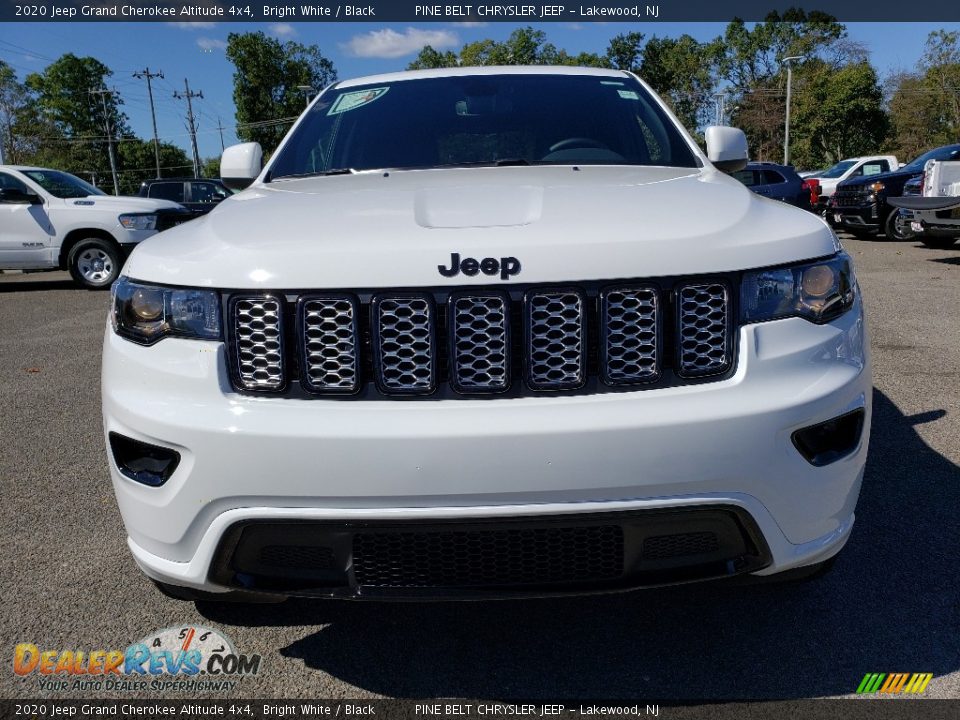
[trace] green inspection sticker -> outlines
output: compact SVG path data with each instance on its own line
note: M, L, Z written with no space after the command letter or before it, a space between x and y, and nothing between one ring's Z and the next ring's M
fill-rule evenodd
M344 113L370 103L384 96L390 87L381 87L344 93L338 97L330 109L327 114L332 115Z

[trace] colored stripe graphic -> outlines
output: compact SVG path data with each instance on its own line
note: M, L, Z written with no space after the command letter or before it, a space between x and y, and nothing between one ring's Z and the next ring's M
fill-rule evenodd
M857 690L858 694L874 693L878 690L886 675L885 673L867 673L861 683Z
M893 694L904 693L919 694L924 692L932 679L932 673L867 673L863 678L856 691L857 694L867 694L876 693Z

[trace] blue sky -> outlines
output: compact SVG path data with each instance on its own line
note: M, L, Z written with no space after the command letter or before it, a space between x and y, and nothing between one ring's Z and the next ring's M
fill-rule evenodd
M458 49L462 44L487 37L504 40L519 24L432 24L248 23L0 23L0 57L16 69L21 77L41 69L65 52L96 57L115 71L112 84L121 93L133 130L144 139L152 136L146 84L132 77L132 72L146 68L163 71L165 79L153 81L160 138L188 149L184 102L172 98L174 90L183 90L184 77L190 80L191 89L203 91L204 98L194 105L199 117L198 143L203 158L220 153L219 116L222 120L226 145L237 141L233 131L232 66L223 54L227 33L262 30L278 38L318 45L323 53L333 61L341 79L403 69L425 42L441 49ZM846 23L851 38L864 43L881 75L913 68L921 54L927 34L936 29L960 30L960 24L890 23ZM676 36L687 32L699 40L708 40L723 33L725 23L598 23L570 24L552 23L539 26L556 46L572 52L588 51L603 52L611 36L634 29L649 35Z

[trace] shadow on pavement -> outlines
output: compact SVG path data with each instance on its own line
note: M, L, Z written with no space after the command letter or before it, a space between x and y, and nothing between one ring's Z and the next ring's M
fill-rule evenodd
M250 607L200 603L197 609L210 620L232 626L323 625L280 652L364 690L389 696L506 699L648 698L653 699L799 698L852 693L866 672L931 672L939 676L960 668L960 605L958 601L960 476L958 467L923 443L914 426L944 417L941 409L906 418L886 396L875 390L872 447L853 536L831 574L805 584L745 586L701 585L619 595L553 600L426 604L384 604L292 600L280 605Z
M56 280L44 280L32 279L28 280L12 279L16 277L20 278L25 276L0 276L0 293L5 293L39 291L68 290L72 290L81 291L82 289L77 284L70 280L54 279Z

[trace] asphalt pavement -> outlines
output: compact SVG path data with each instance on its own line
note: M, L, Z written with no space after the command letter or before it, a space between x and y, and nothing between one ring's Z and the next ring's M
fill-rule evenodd
M0 578L4 609L0 616L0 698L81 696L85 693L43 693L34 674L21 679L10 671L14 644L29 642L46 649L120 649L162 627L194 624L223 631L242 653L263 655L260 674L244 679L232 696L285 698L452 697L499 699L646 698L695 700L850 696L866 672L932 672L928 697L960 698L960 278L960 247L940 252L912 243L843 239L855 261L867 308L875 368L874 419L870 457L852 538L830 574L808 584L734 587L712 584L598 597L478 603L394 604L291 600L279 605L246 606L179 602L164 597L138 572L130 555L108 476L100 420L99 357L109 295L75 288L65 273L0 275Z

